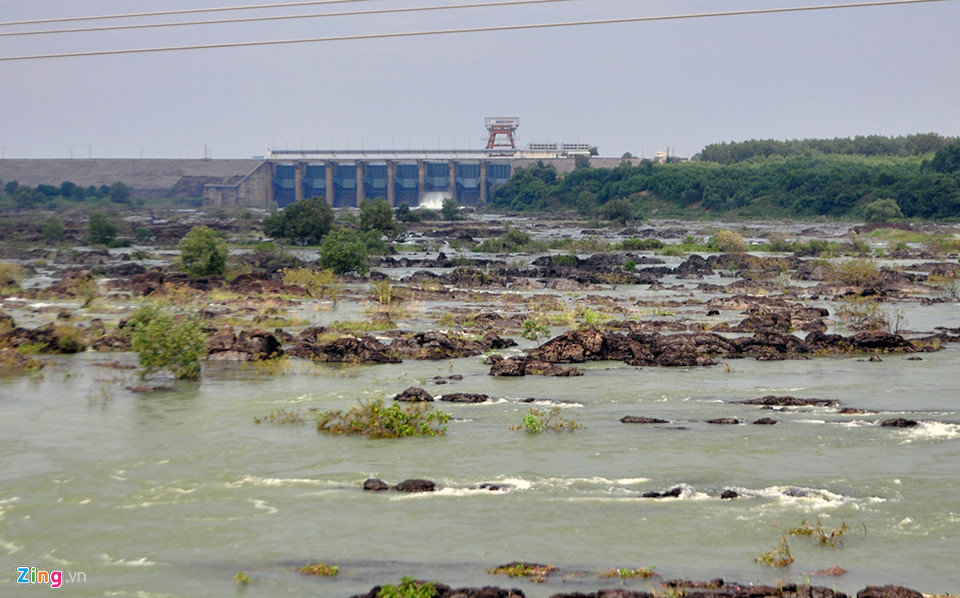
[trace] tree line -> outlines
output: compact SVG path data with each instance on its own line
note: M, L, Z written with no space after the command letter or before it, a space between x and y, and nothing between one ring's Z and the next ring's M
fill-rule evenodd
M694 159L725 164L730 164L758 158L763 159L775 156L787 157L813 153L867 156L893 156L897 157L918 156L934 153L950 145L960 142L960 137L944 137L934 133L927 133L904 136L888 137L878 135L860 136L849 138L788 140L779 141L771 139L711 144L706 146Z
M114 203L125 204L130 202L131 192L130 188L122 182L116 182L109 186L105 185L84 187L69 181L62 182L59 186L41 184L34 187L23 185L14 180L4 183L0 182L0 199L5 200L18 210L41 209L55 208L64 202L81 202L108 199Z
M489 206L495 210L518 211L576 210L589 218L626 213L636 217L655 208L680 216L708 214L747 218L804 218L820 216L857 219L870 217L939 219L960 217L960 142L955 140L932 153L916 155L858 155L808 152L786 156L780 154L727 163L705 160L657 164L647 160L634 167L625 162L613 169L578 168L562 177L553 167L540 164L517 171L506 183L494 189Z

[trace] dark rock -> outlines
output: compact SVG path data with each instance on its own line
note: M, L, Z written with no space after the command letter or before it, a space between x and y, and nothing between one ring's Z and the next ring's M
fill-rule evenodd
M888 419L880 422L880 426L885 427L909 428L919 426L919 421L903 418L894 418L892 419Z
M660 419L640 416L628 416L621 417L620 421L621 423L642 424L664 424L669 423L669 421Z
M725 417L721 418L717 418L705 421L709 424L732 425L736 425L741 423L740 419Z
M784 407L818 406L825 407L834 407L839 405L839 401L833 400L810 398L798 398L791 396L785 396L767 395L763 397L737 402L741 404Z
M506 484L483 483L478 486L478 489L493 491L510 491L514 487Z
M467 403L471 404L482 403L490 400L490 396L485 394L473 393L453 393L441 396L439 400L443 401L457 403Z
M389 485L381 479L375 478L369 478L363 482L363 490L368 491L385 491L389 489Z
M372 336L366 335L361 338L347 337L342 337L326 343L310 339L315 329L307 329L301 333L299 342L286 353L290 355L321 362L372 363L401 363L401 359L396 356L392 350Z
M413 493L418 492L433 492L437 490L435 482L423 479L409 479L403 481L396 485L396 490L402 492L409 492Z
M847 407L845 408L838 409L838 413L844 415L854 415L865 414L872 413L869 411L857 408Z
M651 498L655 499L668 498L674 498L682 496L682 488L676 487L672 489L665 492L648 491L641 494L642 498Z
M172 390L172 387L167 386L153 385L132 385L124 387L129 391L136 393L150 392Z
M766 418L761 418L753 422L754 425L774 425L778 423L777 421L771 418L764 417Z
M883 361L878 355L874 355L870 357L868 361L873 362L881 362Z
M727 489L722 492L719 499L725 500L734 499L739 497L739 494L735 491Z
M223 330L212 336L208 341L208 350L207 359L226 361L249 361L270 359L284 354L280 343L273 334L259 330L249 331L242 331L239 335L235 335L232 330Z
M434 401L434 397L425 390L419 387L410 387L392 397L394 401L411 402L430 402Z
M574 367L568 368L563 368L555 364L540 360L523 357L503 358L493 361L489 374L493 376L507 377L532 375L553 376L579 376L583 374L582 370Z
M923 596L920 592L900 586L889 585L883 586L869 586L857 593L857 598L922 598Z

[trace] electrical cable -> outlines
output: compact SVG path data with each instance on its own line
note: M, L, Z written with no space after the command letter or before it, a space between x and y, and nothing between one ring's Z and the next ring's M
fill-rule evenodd
M334 4L365 2L374 0L302 0L302 1L271 4L185 9L131 13L73 17L64 17L15 21L11 22L0 22L0 26L28 25L81 21L128 18L163 16L181 14L192 14L210 12L221 12L245 10L253 10Z
M397 13L419 12L509 6L581 1L582 0L509 0L497 2L479 2L456 5L442 5L348 11L341 12L266 16L208 20L120 25L109 25L92 27L65 29L0 32L0 37L96 32L153 28L255 22L312 18L321 18L343 16L360 16Z
M62 58L131 54L224 48L312 43L393 38L400 38L487 32L529 30L583 26L617 24L720 17L820 11L828 10L946 2L954 0L880 0L866 2L807 6L696 13L657 16L616 18L562 22L509 25L402 32L381 33L294 39L220 43L111 50L88 51L0 57L0 62Z

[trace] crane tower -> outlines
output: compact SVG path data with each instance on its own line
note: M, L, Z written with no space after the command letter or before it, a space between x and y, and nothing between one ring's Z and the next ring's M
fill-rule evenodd
M489 135L487 146L488 149L501 148L516 148L514 134L519 126L519 117L486 117L485 122ZM505 134L507 141L498 141L498 137Z

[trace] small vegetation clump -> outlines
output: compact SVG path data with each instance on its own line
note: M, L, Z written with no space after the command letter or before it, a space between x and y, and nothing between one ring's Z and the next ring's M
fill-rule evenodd
M848 527L846 523L842 521L840 527L836 528L825 528L818 518L815 525L809 524L805 519L799 526L789 529L785 534L796 536L805 536L815 538L819 544L834 547L838 541L842 542L841 537L848 532Z
M602 572L600 576L606 578L617 577L625 579L634 578L650 578L656 576L653 566L648 566L635 569L629 568L624 568L614 569Z
M26 373L40 369L43 365L41 362L31 357L26 356L13 349L3 347L0 351L0 377L16 374Z
M515 253L535 251L544 251L548 247L545 243L534 240L530 234L517 229L511 229L499 237L488 239L481 243L475 250L479 252L496 253Z
M506 575L511 578L520 577L526 577L535 582L542 583L551 572L555 571L558 567L547 564L538 564L518 562L514 562L487 570L490 575Z
M243 571L238 571L235 577L236 583L240 585L244 585L244 586L249 584L251 580L249 576Z
M307 268L297 268L295 269L285 269L281 271L283 278L283 283L287 285L298 286L306 290L313 298L319 298L330 294L331 285L334 284L335 277L333 271L329 269L323 270L311 270Z
M882 282L884 275L874 260L863 258L856 258L843 261L837 264L831 266L831 270L829 276L829 281L835 284L839 284L857 286L873 286Z
M306 575L329 576L336 576L339 572L339 566L335 565L331 565L321 562L318 563L308 564L298 570L299 572Z
M403 577L399 585L385 585L381 587L377 595L378 598L434 598L437 594L437 589L434 582L430 582L418 581L411 577Z
M639 251L663 249L664 243L658 239L651 239L629 238L619 242L614 246L616 250L629 251Z
M154 307L145 307L137 311L129 323L131 327L131 349L138 353L144 377L165 370L169 371L176 379L197 380L201 374L200 358L206 353L206 340L199 323L193 318L176 318L170 313L162 311Z
M301 413L301 409L299 405L295 411L283 408L279 408L272 411L267 415L262 417L254 416L254 422L258 424L261 423L288 424L301 424L305 423L305 419Z
M709 240L708 245L711 249L725 253L732 252L742 252L747 251L748 247L746 242L740 234L729 230L720 230Z
M5 293L14 292L19 289L19 284L26 275L22 267L16 264L8 262L0 262L0 293Z
M446 434L446 425L450 418L450 414L439 410L435 410L429 405L420 402L405 407L397 403L384 407L382 398L372 401L361 401L346 411L334 410L317 414L317 428L319 432L331 434L364 435L374 438L399 438L413 436L432 436Z
M548 326L535 318L526 318L522 324L520 330L520 336L525 339L535 342L540 338L550 334L550 330Z
M552 431L556 432L573 431L584 427L573 419L564 419L560 417L561 411L561 407L554 407L547 412L537 408L529 408L520 425L509 426L511 430L523 430L531 434L539 434L545 431Z
M794 562L787 539L786 534L781 534L778 547L770 551L761 553L761 555L755 559L757 562L767 566L776 567L785 567Z

